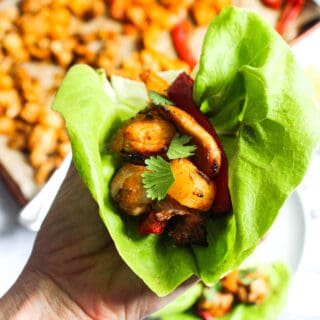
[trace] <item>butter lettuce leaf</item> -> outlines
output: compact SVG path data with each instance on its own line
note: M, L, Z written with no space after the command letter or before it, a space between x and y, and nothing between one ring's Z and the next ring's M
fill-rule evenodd
M227 8L210 25L205 37L194 88L194 99L218 131L228 158L229 166L229 185L234 213L228 222L233 231L219 233L219 243L216 247L217 235L214 235L208 249L195 251L201 278L211 282L213 275L212 270L217 273L217 262L234 260L235 265L239 264L258 242L272 224L284 202L301 181L311 160L312 152L320 140L320 109L316 103L309 83L298 66L289 47L278 34L257 15L245 9ZM213 250L211 245L215 246L215 258L208 261L209 250ZM221 229L217 226L213 228L217 233Z
M73 160L78 171L98 204L100 215L113 240L120 255L132 270L159 296L167 295L192 274L198 275L203 281L212 283L216 281L226 272L237 265L254 250L259 240L270 227L285 200L302 179L320 135L319 112L312 99L313 95L305 81L287 45L260 17L249 11L237 8L227 8L209 25L202 52L198 72L195 76L194 98L208 116L220 134L229 162L229 184L234 212L219 219L210 219L208 226L208 247L191 246L187 247L175 247L166 237L155 235L142 236L138 234L138 220L121 212L110 199L110 181L121 163L119 157L110 151L109 142L116 129L127 119L146 106L148 102L147 90L141 82L115 77L109 82L102 71L96 71L86 65L76 65L69 70L53 102L53 109L61 113L65 120L72 146Z
M193 274L197 274L196 262L191 248L182 248L176 247L168 240L160 238L156 235L142 236L138 234L138 219L121 213L111 200L110 195L110 180L121 163L117 156L110 151L108 143L115 131L123 121L135 115L138 110L145 108L147 91L142 83L117 77L115 86L113 81L109 82L101 71L97 72L88 66L84 65L75 65L68 72L54 100L52 108L63 115L72 145L73 160L77 169L99 206L99 213L111 236L121 257L136 274L155 292L159 295L166 295L186 279ZM136 94L135 85L142 94L140 102ZM121 96L121 90L126 90L126 94ZM127 104L123 97L125 96L128 100ZM131 98L135 101L134 107Z

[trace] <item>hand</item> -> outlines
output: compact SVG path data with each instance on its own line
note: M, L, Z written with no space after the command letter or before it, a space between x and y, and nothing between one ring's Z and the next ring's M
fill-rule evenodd
M72 165L48 215L37 236L32 254L22 274L15 285L0 302L0 315L8 307L17 310L16 315L4 313L9 320L8 314L13 319L37 319L37 311L41 310L40 319L140 319L159 309L187 289L196 279L192 278L176 290L173 294L161 299L148 289L144 283L131 271L118 254L108 233L99 216L97 206Z

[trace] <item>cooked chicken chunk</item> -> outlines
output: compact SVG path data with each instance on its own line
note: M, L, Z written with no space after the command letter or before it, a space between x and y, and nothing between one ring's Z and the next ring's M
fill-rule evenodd
M224 290L228 291L229 293L236 294L238 290L239 286L239 269L237 269L235 270L230 272L221 279L221 286L222 286Z
M247 269L242 270L236 269L225 276L221 281L221 285L224 290L235 295L240 302L250 304L254 304L261 303L265 298L268 291L268 283L265 274L260 271Z
M197 209L203 211L208 211L211 207L214 200L215 192L215 186L212 180L210 179L203 173L187 158L181 159L175 159L170 162L172 171L175 178L174 182L168 191L168 195L182 205L190 208Z
M240 280L240 284L237 293L238 300L244 303L251 304L258 304L264 301L266 296L268 292L268 285L266 277L262 272L257 271L249 273Z
M234 300L234 296L232 294L223 292L215 292L211 300L208 300L203 296L200 300L197 307L200 312L205 312L212 317L221 317L227 314L231 309L233 305ZM206 289L209 290L211 289Z
M114 201L118 204L121 209L130 215L134 215L134 216L149 212L151 206L152 200L147 197L145 190L143 187L141 174L146 170L144 166L136 165L127 163L117 172L113 179L111 183L111 196Z
M140 162L150 155L165 153L168 148L170 143L176 132L174 125L170 122L164 119L153 109L146 109L139 113L133 118L129 120L121 127L119 129L111 141L111 146L114 151L118 152L132 161Z

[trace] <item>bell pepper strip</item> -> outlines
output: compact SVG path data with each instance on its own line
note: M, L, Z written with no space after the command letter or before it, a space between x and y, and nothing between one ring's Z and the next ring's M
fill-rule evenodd
M282 4L282 0L262 0L262 3L266 6L273 9L278 9L280 8Z
M141 235L152 234L162 234L168 222L169 221L160 221L156 218L156 214L152 211L147 214L143 216L139 223L139 227L138 230Z
M197 312L198 316L199 316L204 320L213 320L213 318L208 311L204 310L200 310Z
M303 8L305 3L305 0L287 0L284 8L280 15L275 28L279 33L279 34L283 35L287 30L291 23L297 19Z
M211 123L205 115L201 112L193 99L193 89L194 81L190 76L185 73L181 73L173 83L169 87L167 90L168 98L178 107L190 114L215 140L221 151L221 164L219 172L215 175L211 167L208 167L205 173L214 180L216 187L216 194L212 209L216 214L220 214L228 212L231 210L231 200L228 185L228 165L227 158L223 149L223 147L217 134Z
M171 30L171 36L175 50L176 50L178 56L190 66L191 70L194 68L198 61L197 60L190 48L188 44L188 34L189 24L187 20L182 20L182 21L174 26Z

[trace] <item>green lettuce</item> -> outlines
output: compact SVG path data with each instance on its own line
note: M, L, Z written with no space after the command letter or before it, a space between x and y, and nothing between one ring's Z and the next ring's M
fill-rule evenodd
M190 308L195 304L202 294L203 286L201 283L196 283L190 288L177 298L160 310L152 314L148 319L152 319L156 318L156 319L184 312Z
M73 159L77 169L99 206L99 213L114 242L119 253L128 266L159 296L167 295L194 273L204 281L214 283L226 272L235 267L254 250L259 240L270 227L287 197L302 180L314 149L320 138L319 112L313 100L313 95L296 63L288 46L259 16L247 10L236 8L227 8L209 25L204 44L198 70L195 76L194 98L218 130L229 161L229 184L233 208L233 213L219 219L211 219L208 224L208 247L193 246L185 247L174 246L166 237L155 235L142 236L138 234L138 219L122 213L110 198L110 180L121 163L118 157L110 151L109 142L116 129L127 119L148 104L147 91L142 83L112 76L110 83L102 71L96 71L86 65L76 65L69 70L53 102L53 109L61 113L64 117L72 145Z
M284 263L280 261L276 261L272 263L261 263L256 267L265 274L268 280L269 290L266 298L263 303L254 305L243 304L239 304L234 307L231 312L224 316L216 319L223 320L257 320L255 319L264 320L277 319L282 311L287 299L290 281L290 274L288 269ZM166 314L159 318L162 320L202 320L190 309L183 313L176 311L176 313Z

